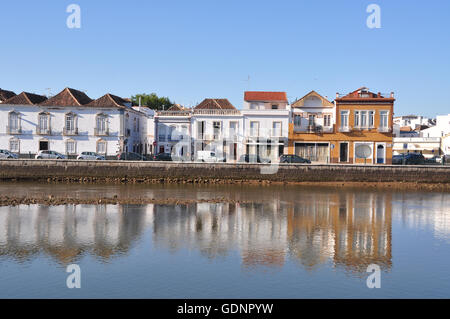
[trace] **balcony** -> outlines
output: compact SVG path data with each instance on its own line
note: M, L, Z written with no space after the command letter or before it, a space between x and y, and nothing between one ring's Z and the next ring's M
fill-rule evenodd
M45 128L37 127L36 130L36 134L39 135L51 135L52 133L50 128Z
M63 130L63 135L67 136L71 136L78 135L78 128L70 128L64 127Z
M346 133L351 132L352 130L350 127L346 126L344 127L339 127L339 132Z
M383 133L388 133L392 131L391 127L379 127L378 130L378 132Z
M109 129L104 129L94 128L94 135L97 136L109 136Z
M320 125L316 125L300 126L296 125L295 127L294 125L294 133L308 133L315 134L328 133L332 133L333 131L333 126L328 127L324 127Z
M17 135L22 134L22 131L21 127L14 127L6 126L6 130L7 134L13 135Z

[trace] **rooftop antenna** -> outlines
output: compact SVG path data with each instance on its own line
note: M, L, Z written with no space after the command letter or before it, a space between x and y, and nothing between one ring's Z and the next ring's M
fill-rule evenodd
M51 88L46 88L44 89L49 92L47 94L48 96L49 97L53 96L51 94Z

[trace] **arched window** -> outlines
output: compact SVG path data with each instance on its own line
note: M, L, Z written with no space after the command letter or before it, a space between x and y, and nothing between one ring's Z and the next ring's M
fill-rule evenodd
M69 140L66 140L66 154L69 155L75 155L77 151L76 148L76 141L71 139L67 139Z
M97 113L96 120L95 135L101 136L105 136L109 134L108 129L107 115L102 113L98 114Z
M8 122L7 131L9 134L20 134L21 132L21 120L20 113L19 113L15 111L11 111L9 114Z
M20 153L20 140L18 138L14 137L9 140L9 150L13 153Z
M75 113L70 112L65 115L65 121L64 132L63 130L64 135L77 135L78 133L77 123L76 119L77 117Z
M38 121L37 130L37 134L42 135L46 135L50 134L50 114L47 112L42 112L38 114Z
M97 141L96 151L97 153L102 155L106 155L107 151L107 142L105 140L101 139Z

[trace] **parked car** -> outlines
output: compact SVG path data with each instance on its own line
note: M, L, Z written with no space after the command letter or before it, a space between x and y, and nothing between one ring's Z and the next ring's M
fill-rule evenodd
M425 159L423 155L419 153L404 153L406 154L395 155L393 156L392 163L398 165L420 165L425 163Z
M271 163L270 159L263 158L258 155L252 155L246 154L248 155L242 155L239 160L238 162L245 163Z
M105 157L94 152L83 152L76 158L79 160L105 160Z
M303 163L310 164L311 162L310 160L303 158L297 155L281 155L279 161L281 163Z
M0 159L17 159L19 158L17 154L11 153L10 151L6 150L1 150L0 148Z
M226 160L226 159L222 157L218 157L216 153L211 151L198 151L197 154L197 159L198 161L207 162L225 162Z
M425 160L426 163L434 164L435 163L442 163L442 161L443 157L438 155L436 155L431 158Z
M42 150L44 151L39 151L37 155L36 154L35 159L66 159L66 156L57 152L48 150Z
M117 157L118 160L137 161L146 161L147 159L142 155L137 153L131 152L121 152Z
M172 155L169 153L160 153L154 156L154 161L172 161Z

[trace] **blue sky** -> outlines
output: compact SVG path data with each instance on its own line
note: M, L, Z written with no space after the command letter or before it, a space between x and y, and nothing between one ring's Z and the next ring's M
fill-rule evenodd
M389 0L355 1L318 0L314 1L213 0L203 1L145 1L57 0L25 1L2 1L2 13L0 18L1 42L0 58L2 65L0 72L0 87L18 92L25 91L46 94L49 87L53 95L67 86L85 91L93 99L107 92L126 97L139 93L155 92L187 106L194 105L206 97L227 98L237 107L241 108L244 89L286 91L290 100L300 97L314 89L333 100L336 92L346 93L364 85L376 92L395 92L397 100L395 108L396 115L415 113L431 116L450 112L450 0L423 1ZM381 29L370 29L366 26L367 6L373 2L381 7ZM81 29L68 29L66 7L73 3L81 6Z

